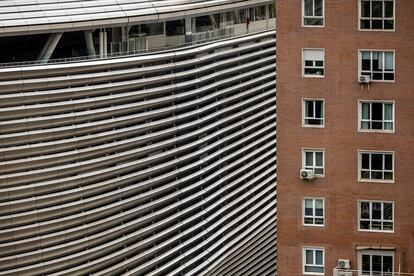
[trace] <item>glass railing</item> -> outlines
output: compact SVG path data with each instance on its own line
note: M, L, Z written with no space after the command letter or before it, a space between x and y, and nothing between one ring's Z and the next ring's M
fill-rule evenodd
M332 275L335 276L414 276L414 273L392 272L388 272L372 271L353 270L349 269L341 269L335 268Z
M247 30L237 31L233 28L228 27L200 33L194 33L190 38L178 40L177 44L158 47L151 47L150 41L140 41L141 45L145 45L145 47L139 47L139 49L124 51L119 51L125 49L121 46L109 45L108 49L114 51L108 53L106 56L96 55L73 57L66 58L52 59L46 62L41 60L31 61L16 62L0 63L0 68L9 67L19 67L36 65L69 63L87 61L124 57L128 57L147 53L167 51L185 47L193 46L223 39L241 36L274 30L275 29L273 24L269 25L265 24L265 26L260 26ZM145 38L150 40L150 37Z

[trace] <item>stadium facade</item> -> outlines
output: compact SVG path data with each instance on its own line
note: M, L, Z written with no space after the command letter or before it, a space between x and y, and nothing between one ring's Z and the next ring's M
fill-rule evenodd
M274 1L260 0L249 1L231 0L210 1L76 0L0 1L0 275L250 275L274 275L276 271L276 161L275 14Z

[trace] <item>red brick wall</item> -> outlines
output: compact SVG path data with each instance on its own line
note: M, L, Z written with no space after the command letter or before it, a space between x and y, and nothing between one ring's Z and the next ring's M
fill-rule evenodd
M277 16L277 82L278 166L277 170L278 184L278 276L302 275L302 245L325 246L325 274L330 276L339 258L351 259L352 269L357 269L357 256L356 245L376 244L396 246L394 267L398 268L398 254L405 250L405 271L414 272L414 147L414 0L396 0L396 32L358 31L358 0L325 0L325 28L301 28L301 0L280 0L276 2ZM395 50L396 83L372 83L369 90L361 90L358 81L358 49L370 49ZM396 125L394 134L358 133L358 100L377 100L395 100L395 119ZM357 232L357 199L395 201L395 233ZM358 149L395 151L395 183L358 183ZM325 148L325 178L310 182L299 180L302 147ZM302 200L304 196L325 197L326 220L324 228L302 226ZM302 109L301 98L325 98L325 128L301 128ZM325 48L325 79L302 78L302 48Z

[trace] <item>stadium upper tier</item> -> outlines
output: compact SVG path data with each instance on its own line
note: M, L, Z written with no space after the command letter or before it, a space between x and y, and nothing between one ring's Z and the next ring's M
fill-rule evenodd
M151 0L40 0L2 0L0 3L0 36L4 36L65 31L84 30L84 29L120 26L137 24L143 22L153 22L183 18L187 16L206 14L222 11L236 9L241 7L254 6L273 2L268 0L189 0L163 0L159 1Z

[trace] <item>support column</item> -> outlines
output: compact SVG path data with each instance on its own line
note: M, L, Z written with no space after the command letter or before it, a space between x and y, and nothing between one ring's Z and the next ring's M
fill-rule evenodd
M85 43L86 43L87 51L89 56L95 56L96 54L95 47L94 49L93 36L93 31L84 31Z
M192 42L192 37L193 31L192 24L192 20L191 16L186 16L185 19L185 42L187 43Z
M107 34L105 30L103 29L102 28L99 32L99 52L100 58L105 58L107 55Z
M51 33L46 43L39 54L37 58L37 60L39 60L43 62L41 63L47 63L52 55L55 49L63 34L64 33Z

